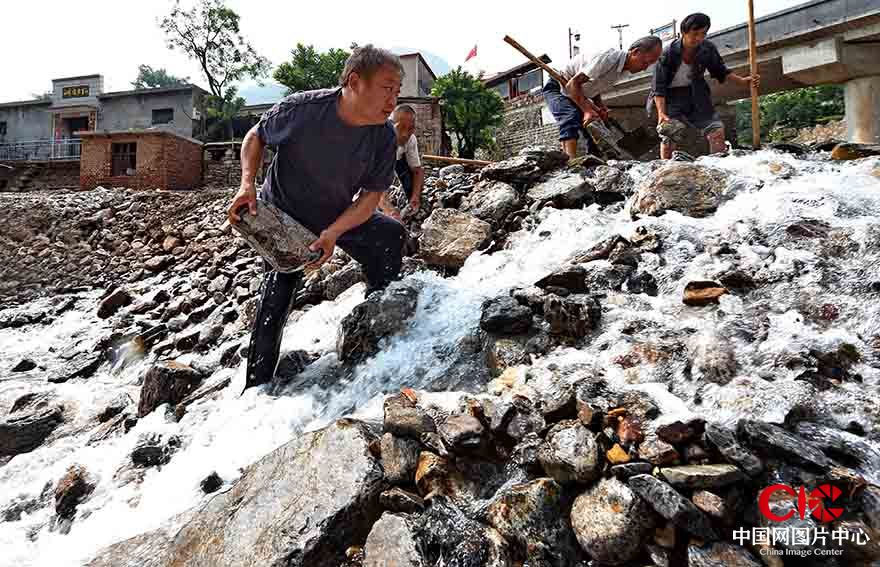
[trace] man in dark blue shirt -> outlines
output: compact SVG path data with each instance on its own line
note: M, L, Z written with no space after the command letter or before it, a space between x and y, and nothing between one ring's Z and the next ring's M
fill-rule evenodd
M392 184L397 143L394 129L387 119L395 107L404 71L398 57L387 51L368 45L355 49L346 63L338 88L295 93L276 104L245 137L242 147L242 182L228 210L230 222L237 223L245 206L255 215L257 199L255 179L265 145L274 147L275 155L267 171L260 198L272 203L319 236L309 249L321 252L321 257L307 267L317 268L331 257L337 244L364 267L369 292L383 288L399 275L405 230L400 223L375 211L382 195ZM302 274L267 271L264 277L248 354L246 388L270 381L276 369L283 330L292 301L301 283Z

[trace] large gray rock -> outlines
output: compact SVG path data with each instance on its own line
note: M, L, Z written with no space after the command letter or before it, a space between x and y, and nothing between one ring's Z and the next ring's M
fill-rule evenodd
M709 518L689 501L668 484L650 475L635 475L628 480L629 487L637 494L651 505L657 513L678 526L696 536L711 541L718 539L717 533L712 526Z
M279 272L294 272L316 255L307 248L318 237L271 203L260 200L257 204L256 215L252 215L245 210L240 213L241 221L231 226L240 236Z
M445 267L459 268L463 266L468 257L486 243L491 236L491 225L469 214L452 209L436 209L422 226L423 232L420 241L420 255L428 264Z
M28 401L21 403L17 402L8 416L0 421L0 456L13 455L29 452L38 447L63 421L63 408L46 396L31 396Z
M621 564L631 560L640 554L641 550L653 531L656 521L655 515L648 505L628 487L617 479L606 479L601 481L575 499L571 513L571 524L580 545L591 557L603 563L612 564Z
M404 331L416 310L421 289L420 284L412 281L393 282L384 292L372 294L362 303L355 307L343 320L338 331L336 349L340 359L347 362L358 362L378 352L380 341Z
M421 567L425 566L415 534L405 518L399 515L386 512L374 525L367 538L364 548L364 558L363 567Z
M378 498L382 488L382 468L368 450L373 437L364 424L351 420L340 420L321 430L305 434L274 451L247 468L241 478L227 491L216 495L198 510L191 511L176 534L165 529L136 537L101 551L88 566L97 567L127 565L199 566L218 565L237 567L256 565L283 565L293 567L336 567L344 561L346 548L364 539L380 514Z
M539 203L551 202L558 208L570 208L582 206L588 198L592 190L592 185L578 173L561 172L540 183L529 189L527 194L530 199Z
M822 451L808 440L773 424L755 421L742 421L738 426L739 433L747 440L748 444L771 457L785 460L815 470L823 471L833 465L832 461L826 457Z
M567 420L559 423L552 427L547 434L544 444L540 448L538 456L544 471L558 482L563 483L577 482L582 483L589 483L599 475L602 463L595 435L577 420Z
M166 403L174 406L182 401L199 387L203 377L199 372L188 366L174 361L156 363L146 374L141 389L138 407L137 417L145 417L160 405Z
M496 180L511 183L519 183L526 184L535 182L546 172L560 167L568 161L568 156L560 150L543 147L532 147L523 149L517 156L510 159L494 163L483 168L480 178L484 180Z
M631 210L632 214L659 215L666 211L676 211L684 215L699 218L713 214L718 207L727 188L729 176L723 170L687 163L670 163L659 170L641 184L633 200Z
M515 189L506 183L488 181L477 184L472 191L464 200L459 209L495 226L499 226L509 214L517 210L521 204L521 200Z

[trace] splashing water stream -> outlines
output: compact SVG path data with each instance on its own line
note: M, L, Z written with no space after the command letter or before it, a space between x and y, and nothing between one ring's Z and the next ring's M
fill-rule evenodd
M127 434L92 445L85 444L94 431L93 416L123 391L137 400L140 381L151 359L146 359L113 373L106 364L93 378L60 384L32 383L12 375L0 377L0 408L5 414L18 397L32 391L52 391L66 403L65 435L0 467L0 511L17 501L36 498L73 464L84 465L97 481L93 496L80 505L70 533L63 535L47 527L54 510L51 497L16 521L0 522L0 565L69 565L84 561L106 545L155 528L208 498L199 489L199 481L215 470L228 485L241 475L241 469L304 430L317 428L357 407L358 415L380 417L382 394L407 386L419 389L443 377L454 363L456 346L478 326L482 301L518 287L531 285L580 251L613 234L630 235L641 226L662 237L663 251L643 254L639 269L652 272L659 286L657 297L610 292L603 300L603 322L583 349L558 348L538 363L591 366L615 384L645 390L660 404L664 420L692 412L723 423L746 417L780 423L794 407L812 406L820 421L841 429L856 423L873 444L878 440L878 379L880 375L880 302L869 284L880 279L880 160L844 164L801 160L767 151L737 157L703 158L699 162L733 172L741 189L710 218L696 219L673 213L634 221L619 207L540 211L535 227L513 235L505 251L471 257L457 276L445 279L428 272L410 276L423 284L416 315L404 333L390 340L379 354L362 364L332 395L314 388L271 395L259 387L239 395L244 382L244 368L218 370L209 380L232 379L219 398L194 403L179 423L165 417L164 406L142 419ZM38 359L78 341L98 341L110 328L94 316L97 292L78 296L77 305L49 325L0 330L0 368L8 369L24 355ZM305 372L325 371L336 363L333 352L338 322L364 298L360 284L333 302L323 302L287 325L282 351L301 349L324 355ZM853 345L862 356L851 372L862 378L819 391L799 379L806 354L834 352L843 345ZM148 469L140 483L113 479L143 433L180 436L184 444L165 467ZM758 285L751 293L725 295L717 307L695 308L682 305L683 287L692 280L711 280L733 268L751 273ZM725 380L711 379L700 365L688 365L689 359L710 357L719 344L731 347L737 363ZM829 227L826 238L793 238L786 228L804 220ZM618 364L635 347L659 353L658 360ZM639 181L649 173L648 165L638 165L627 173ZM737 254L712 255L709 246L725 244ZM437 404L454 403L454 393L433 395ZM876 483L880 470L878 465L860 472ZM830 304L835 315L826 321L815 313ZM778 175L780 162L796 171L790 178ZM682 345L690 356L679 356Z

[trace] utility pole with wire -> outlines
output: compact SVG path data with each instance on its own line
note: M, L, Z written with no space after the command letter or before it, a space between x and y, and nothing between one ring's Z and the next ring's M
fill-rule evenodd
M619 35L619 42L620 50L623 50L623 29L629 27L629 24L625 24L621 25L611 26L611 28L617 30Z
M578 31L574 31L569 26L568 30L569 40L569 58L573 58L575 54L575 49L579 49L577 45L573 45L572 38L576 41L580 41L580 34Z

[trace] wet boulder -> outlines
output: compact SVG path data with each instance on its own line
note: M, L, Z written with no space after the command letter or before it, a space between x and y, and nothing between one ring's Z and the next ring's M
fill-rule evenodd
M550 334L573 339L583 338L598 326L601 315L601 306L596 298L586 295L574 295L566 297L559 297L552 294L546 297L544 304L544 316L550 327Z
M391 283L382 293L371 294L365 301L354 308L343 320L338 331L336 347L337 354L341 360L354 363L364 360L378 352L381 341L404 331L415 313L421 288L419 284L409 281Z
M532 313L529 308L521 305L513 298L509 296L500 296L483 302L480 326L486 332L510 335L516 335L526 331L532 326Z
M571 532L564 519L563 489L551 479L542 478L530 482L504 487L493 497L486 510L487 521L513 546L519 548L521 555L543 557L551 560L552 564L563 565L563 560L573 557L574 543Z
M625 563L637 557L652 534L656 521L656 516L649 506L625 484L616 479L604 479L576 498L571 511L571 524L580 546L596 561L612 565Z
M390 565L397 567L422 567L426 565L419 548L420 548L416 535L404 516L386 512L381 517L374 525L367 538L364 547L364 556L363 567L386 567Z
M117 288L104 298L100 304L97 312L97 316L102 319L106 319L112 316L123 307L129 305L133 302L133 298L129 292L121 288Z
M0 457L29 452L40 446L45 440L63 421L63 407L48 396L38 395L31 395L26 401L21 399L14 404L11 412L4 418L0 420Z
M228 490L217 495L176 522L174 535L163 529L136 537L101 551L89 566L96 567L115 565L221 565L242 567L256 564L298 567L337 567L345 558L345 550L352 542L363 541L380 515L378 498L383 486L383 475L380 463L370 454L369 445L375 439L365 424L352 420L340 420L323 429L304 434L270 453L245 469L241 478Z
M568 156L560 150L537 146L523 149L513 158L491 164L483 168L480 175L480 180L495 180L510 183L528 184L533 183L539 179L547 172L562 166L569 160Z
M145 375L138 404L138 417L146 416L162 404L169 404L173 406L181 402L190 394L198 388L203 378L202 374L189 366L173 361L156 363Z
M654 510L661 516L694 535L709 541L718 540L718 535L712 526L709 517L694 506L690 501L680 494L670 485L650 475L635 475L628 480L628 486L639 496L651 505Z
M708 216L716 211L727 189L730 175L720 169L688 163L669 163L642 182L633 199L631 209L632 215L659 215L667 211L675 211L687 216L699 218Z
M381 439L381 460L386 480L392 484L410 484L414 479L414 474L418 463L420 451L420 442L407 438L399 438L389 433L385 433Z
M546 473L560 483L588 483L596 478L600 474L602 463L600 452L593 433L585 427L577 420L567 420L554 425L547 433L546 438L539 451L539 459Z
M433 211L431 215L422 226L423 233L420 240L420 256L430 265L454 268L461 268L469 256L487 243L491 236L491 225L484 221L472 215L452 209L438 209Z
M506 217L521 207L521 200L515 189L506 183L498 181L479 182L464 200L459 208L460 211L467 213L496 227L500 226Z
M592 191L592 185L578 173L561 172L552 176L529 189L527 194L529 199L539 204L551 203L557 208L575 208L583 205L588 199Z

